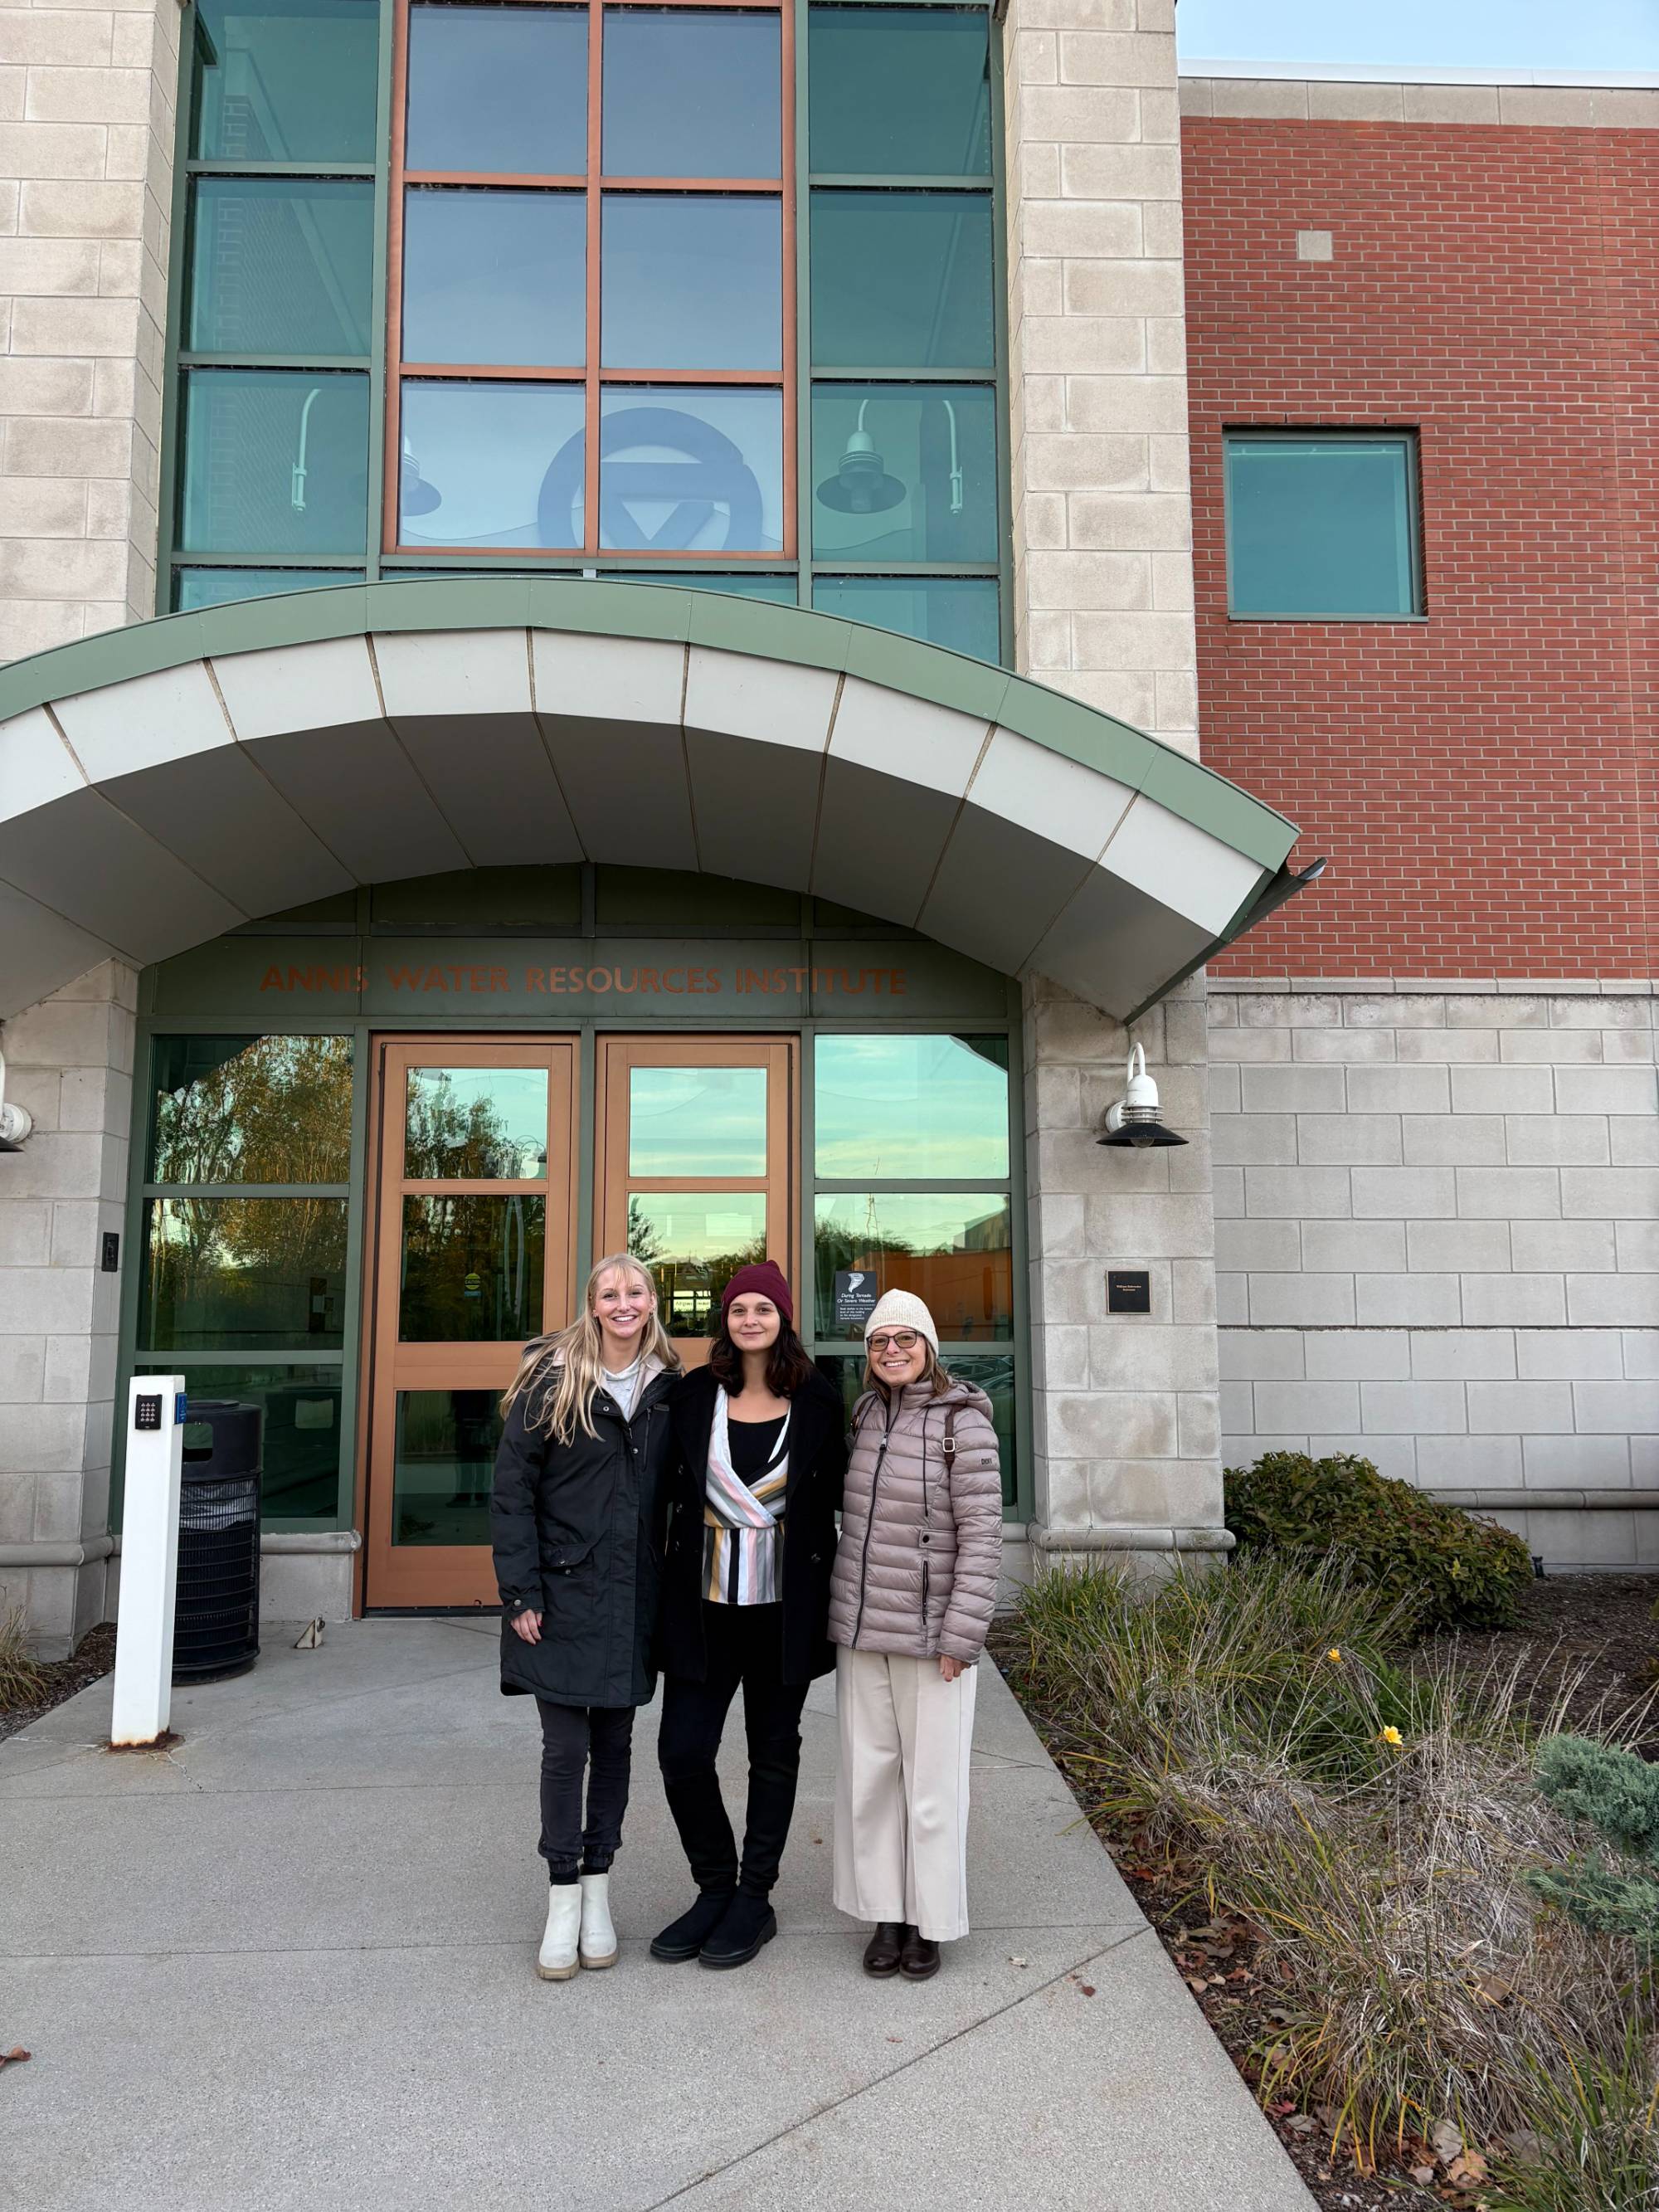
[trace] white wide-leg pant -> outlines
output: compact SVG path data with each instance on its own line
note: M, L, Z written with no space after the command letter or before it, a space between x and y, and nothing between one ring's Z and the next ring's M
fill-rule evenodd
M834 1820L834 1903L856 1920L908 1923L932 1942L952 1941L967 1934L966 1838L977 1669L969 1668L949 1684L942 1679L939 1662L842 1649L837 1650L837 1710L840 1749Z

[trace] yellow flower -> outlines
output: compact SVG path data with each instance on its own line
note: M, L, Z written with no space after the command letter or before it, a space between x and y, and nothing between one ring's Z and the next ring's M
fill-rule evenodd
M1331 1647L1326 1653L1327 1660L1333 1663L1342 1663L1342 1654L1340 1649L1335 1647Z
M1398 1747L1403 1745L1403 1738L1399 1729L1392 1726L1387 1726L1381 1731L1379 1741L1393 1747Z

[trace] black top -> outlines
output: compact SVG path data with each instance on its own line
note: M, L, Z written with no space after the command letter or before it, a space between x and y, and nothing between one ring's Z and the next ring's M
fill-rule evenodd
M728 1436L732 1471L751 1488L756 1479L766 1471L773 1458L786 1416L757 1422L742 1422L728 1418Z
M845 1413L840 1392L814 1370L790 1396L787 1486L781 1505L788 1531L779 1560L779 1680L798 1685L833 1669L836 1656L827 1637L830 1573L836 1547L836 1514L841 1504L847 1453ZM669 1405L674 1440L662 1482L667 1512L656 1657L664 1672L693 1680L705 1680L707 1666L702 1571L707 1462L717 1385L707 1365L680 1378ZM733 1470L750 1481L777 1445L776 1423L728 1423Z

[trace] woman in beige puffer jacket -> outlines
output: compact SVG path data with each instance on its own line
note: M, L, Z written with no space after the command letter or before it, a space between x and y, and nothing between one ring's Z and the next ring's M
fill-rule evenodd
M922 1300L896 1291L881 1299L865 1328L870 1389L856 1407L839 1544L832 1575L828 1633L837 1648L837 1705L841 1752L835 1820L835 1904L851 1917L878 1923L863 1962L872 1975L923 1979L939 1970L939 1943L967 1933L965 1844L975 1673L995 1602L1003 1520L1000 1457L989 1402L979 1389L950 1377L939 1362L937 1331Z

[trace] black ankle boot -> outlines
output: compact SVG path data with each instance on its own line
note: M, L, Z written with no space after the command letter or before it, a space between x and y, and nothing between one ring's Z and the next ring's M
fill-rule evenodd
M720 1923L704 1943L699 1955L702 1965L715 1969L732 1968L750 1961L777 1933L777 1920L768 1899L738 1893L731 1899Z
M732 1891L707 1891L701 1893L691 1908L660 1931L649 1945L650 1955L662 1961L674 1963L686 1962L696 1958L726 1913L733 1894Z

